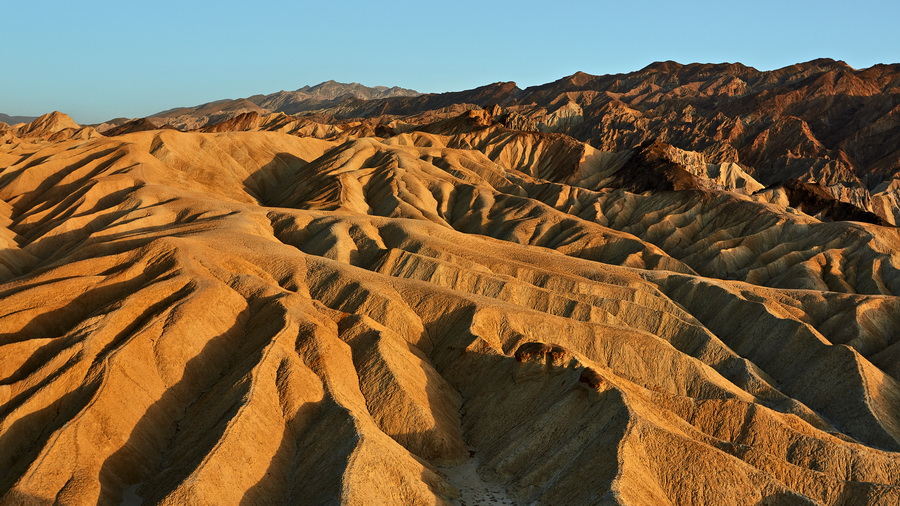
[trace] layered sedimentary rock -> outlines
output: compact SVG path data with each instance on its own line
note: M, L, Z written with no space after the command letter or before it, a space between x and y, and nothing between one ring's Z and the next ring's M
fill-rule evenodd
M783 186L765 187L745 165L654 138L627 149L596 146L562 133L513 128L506 109L440 105L440 109L384 120L328 121L252 112L198 132L149 130L106 136L55 136L63 127L31 142L0 144L0 470L0 503L296 504L437 504L490 499L525 504L895 504L900 498L900 233L894 226L860 222L812 188L824 207L813 207Z

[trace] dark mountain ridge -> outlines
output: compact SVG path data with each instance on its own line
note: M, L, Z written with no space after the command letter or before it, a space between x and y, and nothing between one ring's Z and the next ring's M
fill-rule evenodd
M0 113L0 122L10 125L21 123L29 123L35 120L38 117L24 116L16 116Z
M276 112L294 114L336 105L348 100L371 100L404 96L417 96L418 92L404 88L380 86L368 87L358 83L341 83L331 80L312 86L305 86L293 91L281 91L266 95L261 94L245 98L219 100L192 107L179 107L160 112L150 117L164 119L175 127L186 128L197 128L247 112L269 113Z

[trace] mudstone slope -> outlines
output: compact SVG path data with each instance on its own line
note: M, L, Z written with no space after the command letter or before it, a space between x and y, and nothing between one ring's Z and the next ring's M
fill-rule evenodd
M886 197L879 214L853 193L794 172L797 157L768 146L771 164L748 164L741 148L705 148L653 130L640 120L594 116L564 129L522 98L592 89L614 78L648 90L641 102L658 122L661 104L695 92L633 78L578 76L524 92L505 85L452 95L365 100L373 114L359 114L359 98L309 116L249 110L189 133L138 121L105 136L56 112L0 133L0 358L0 503L293 504L446 504L482 501L517 504L897 504L900 494L900 233L888 218L898 207ZM841 169L896 191L896 166L855 144L854 162ZM838 63L812 62L765 77L775 83L806 82ZM701 66L690 71L728 87L730 71L755 87L752 68ZM897 135L889 119L856 118L857 138ZM681 80L686 67L661 63L641 72ZM888 75L890 69L842 70L850 75ZM596 131L616 143L577 133L593 121ZM742 118L753 129L769 119ZM888 100L890 88L866 96Z

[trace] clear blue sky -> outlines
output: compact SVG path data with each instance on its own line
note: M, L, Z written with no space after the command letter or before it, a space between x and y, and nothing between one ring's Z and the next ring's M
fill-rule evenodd
M172 107L293 89L327 80L406 87L429 93L460 90L498 81L515 81L522 87L548 82L580 70L594 74L629 72L660 60L687 62L741 62L764 71L820 57L843 59L856 68L900 61L900 0L856 1L643 1L443 1L254 1L66 1L4 1L2 7L3 50L0 54L0 113L31 116L58 109L87 124L119 116L142 117Z

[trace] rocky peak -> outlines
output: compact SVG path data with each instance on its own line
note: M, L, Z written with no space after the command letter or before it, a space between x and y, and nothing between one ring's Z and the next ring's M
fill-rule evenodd
M42 115L20 129L21 134L27 134L57 132L69 128L77 129L82 127L67 115L58 111L54 111L50 113Z

